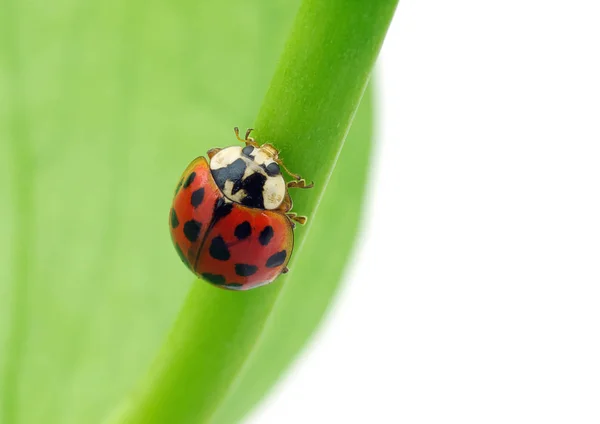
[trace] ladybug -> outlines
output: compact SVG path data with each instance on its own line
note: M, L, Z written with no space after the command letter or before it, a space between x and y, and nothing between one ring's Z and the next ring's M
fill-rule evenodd
M287 188L312 188L314 184L307 184L303 178L287 170L279 156L278 150L271 144L258 145L250 135L252 128L247 131L244 139L240 138L237 126L234 130L237 139L246 145L212 149L207 152L208 160L201 156L192 161L185 170L176 188L169 219L169 226L173 244L183 263L196 275L218 287L235 290L247 290L270 283L281 274L288 272L287 264L293 249L295 223L305 224L307 218L290 212L293 203ZM281 167L294 179L288 182L282 177Z

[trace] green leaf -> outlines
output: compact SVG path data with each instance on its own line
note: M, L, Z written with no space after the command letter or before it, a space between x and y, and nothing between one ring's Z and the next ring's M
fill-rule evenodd
M310 232L305 238L302 253L295 258L294 271L287 279L273 308L261 337L254 346L251 355L229 389L226 397L210 421L215 424L237 422L261 399L300 351L319 323L343 279L345 265L352 256L352 246L358 230L368 175L373 123L372 90L366 91L322 201L316 214L312 216L313 222Z
M296 280L294 270L275 284L248 293L224 292L202 283L194 285L170 335L149 373L117 416L116 422L138 423L185 422L207 422L219 417L223 409L234 407L227 399L246 396L249 389L243 384L247 375L269 366L254 357L259 353L282 358L277 372L284 367L306 336L289 335L289 329L273 327L273 321L279 312L283 320L288 319L287 310L279 310L280 303L286 301L286 293L296 286L298 291L289 318L297 317L296 308L306 308L307 319L320 316L323 310L309 310L312 299L309 280L320 279L318 286L330 286L330 290L321 292L331 296L339 275L322 274L320 269L305 262L306 273ZM358 106L396 5L394 0L362 2L304 0L255 124L258 142L273 142L284 152L286 164L297 172L318 182L315 190L294 193L295 210L317 216L317 209ZM313 242L321 260L326 260L339 245L329 237L329 227L323 226ZM345 190L330 193L338 202L337 214L356 215L359 204L357 197L350 205L340 198L356 187L342 185ZM296 232L295 254L290 264L293 268L304 255L304 239L311 225ZM294 349L269 351L269 345L282 333L295 343ZM361 166L365 159L364 149L351 151L347 159L350 168ZM222 417L225 422L242 415L250 405L231 411L224 411ZM274 378L270 378L261 390L265 391ZM349 244L349 239L341 238L339 242Z
M286 1L170 2L67 0L56 2L0 0L0 235L0 423L95 423L106 417L146 371L167 334L188 291L192 277L173 250L166 222L174 184L188 162L211 147L235 143L232 128L251 124L263 98L299 3Z
M269 84L299 2L231 0L227 2L62 1L57 3L0 0L0 235L0 366L0 423L94 423L116 411L116 420L133 411L133 421L156 409L155 422L199 421L230 422L238 419L256 403L289 364L318 323L337 286L356 231L367 167L372 113L370 102L362 105L335 174L331 173L396 1L354 2L331 1L318 10L307 1L300 16L316 24L311 28L296 27L272 84ZM288 166L316 183L318 188L294 194L295 211L311 216L310 227L298 229L291 273L270 286L245 293L230 293L197 280L190 289L191 274L180 262L170 242L166 221L173 188L187 162L211 148L235 143L231 127L250 125L259 109L256 137L279 146ZM120 404L151 364L184 302L185 306L161 354L129 403ZM338 42L320 49L302 50L327 38ZM335 36L327 35L322 26L343 31ZM149 410L146 400L158 400Z

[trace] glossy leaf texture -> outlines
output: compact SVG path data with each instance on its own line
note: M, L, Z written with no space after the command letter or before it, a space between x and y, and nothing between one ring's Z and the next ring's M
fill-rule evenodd
M257 142L275 142L284 153L287 166L319 183L313 189L294 193L294 208L315 217L356 112L397 4L397 0L378 0L370 2L303 0L255 123ZM302 255L305 238L310 232L312 220L307 226L295 232L295 252L289 264L291 271L279 281L241 296L199 283L192 286L175 324L149 371L120 409L116 423L147 424L168 422L210 422L245 370L263 340L278 302L289 287L286 283L294 274L294 261ZM319 237L328 244L334 243L325 233ZM353 160L364 160L364 156L353 155Z
M237 422L254 407L263 396L270 390L297 355L318 326L340 285L344 280L344 275L352 269L354 240L360 239L360 220L364 207L363 201L368 198L368 188L373 121L372 92L368 89L364 96L345 144L317 212L313 217L312 227L305 239L301 254L294 261L294 271L287 280L271 312L260 339L256 341L253 351L212 418L211 423L220 424Z
M33 423L99 423L122 399L148 367L171 326L194 278L173 251L167 228L168 209L177 179L189 161L212 147L236 142L231 128L251 124L266 90L298 3L286 1L167 2L67 0L57 2L0 0L0 235L0 422L8 424Z
M192 277L173 251L167 229L167 215L175 183L189 161L212 147L235 143L231 127L251 125L262 101L299 2L279 1L176 2L100 1L23 2L0 0L0 234L0 371L0 423L99 423L119 404L150 365L186 297ZM348 141L301 252L293 259L295 269L285 283L288 287L273 309L266 330L251 358L238 358L245 363L214 415L215 422L234 422L244 415L274 383L316 327L338 285L356 231L365 181L372 123L371 101L363 102ZM211 381L203 382L210 392ZM220 296L219 288L209 293Z

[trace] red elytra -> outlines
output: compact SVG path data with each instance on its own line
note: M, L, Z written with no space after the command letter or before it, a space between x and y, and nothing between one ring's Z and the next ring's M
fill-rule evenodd
M216 184L208 162L204 157L199 157L190 164L184 173L176 189L170 214L170 230L173 243L183 262L198 276L219 287L236 290L246 290L270 283L282 273L287 271L286 266L293 251L293 233L295 214L285 214L291 207L291 200L287 194L289 206L276 210L249 207L228 200Z

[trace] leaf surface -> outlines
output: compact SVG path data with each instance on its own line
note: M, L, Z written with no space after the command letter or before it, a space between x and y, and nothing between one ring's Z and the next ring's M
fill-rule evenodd
M299 2L291 1L162 2L65 0L57 2L0 0L0 239L0 423L99 423L146 371L173 322L193 279L175 254L168 235L167 217L174 186L187 163L210 148L235 143L231 127L251 125L266 90Z

